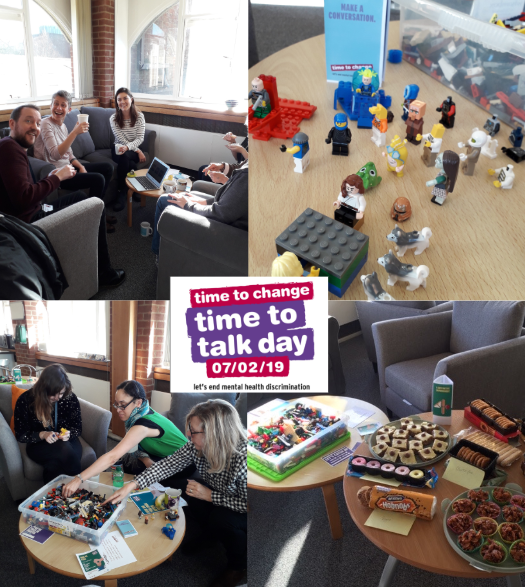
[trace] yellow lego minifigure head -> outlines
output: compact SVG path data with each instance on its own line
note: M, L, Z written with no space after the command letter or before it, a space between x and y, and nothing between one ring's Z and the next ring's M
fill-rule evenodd
M370 113L375 115L378 119L382 120L387 119L387 111L385 107L378 103L377 106L371 107L369 109Z
M262 80L259 78L257 77L252 80L252 90L254 91L261 92L264 88L264 84Z
M442 124L438 123L439 124L434 124L432 128L431 134L434 138L441 139L443 138L445 130L446 130L444 126Z
M273 260L272 264L271 271L271 277L299 277L303 275L303 268L297 256L290 252L285 252Z

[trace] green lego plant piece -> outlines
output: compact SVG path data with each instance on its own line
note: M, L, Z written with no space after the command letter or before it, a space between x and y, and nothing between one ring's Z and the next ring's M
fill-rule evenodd
M365 190L368 190L380 184L383 178L379 176L375 164L372 162L368 162L355 174L362 178Z

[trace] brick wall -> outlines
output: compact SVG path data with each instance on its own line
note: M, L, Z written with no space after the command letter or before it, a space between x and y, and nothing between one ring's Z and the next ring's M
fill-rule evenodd
M47 313L46 302L32 301L24 301L25 318L21 320L13 320L13 329L15 334L17 324L25 324L27 332L27 343L23 344L19 343L15 343L16 359L18 364L29 364L36 367L36 352L38 349L38 343L45 340L47 328ZM29 369L22 369L23 375L29 375Z
M155 387L153 372L154 367L161 367L162 363L165 335L165 322L168 309L167 301L138 301L137 333L136 356L136 366L135 379L143 385L149 400L151 397L151 392Z
M92 33L93 55L93 87L94 97L101 99L101 107L110 107L110 102L114 95L114 69L115 47L115 32L114 28L115 18L115 4L114 0L92 0Z

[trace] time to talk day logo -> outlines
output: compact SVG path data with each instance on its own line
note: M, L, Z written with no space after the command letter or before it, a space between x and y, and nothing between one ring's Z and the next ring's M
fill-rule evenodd
M247 378L287 377L290 373L290 361L305 361L314 359L314 330L306 325L305 301L313 300L314 292L313 282L303 281L297 283L278 283L212 288L190 289L191 306L185 315L188 335L191 340L191 357L193 362L205 364L207 378ZM243 384L243 389L263 389L260 385ZM198 383L194 388L205 390L214 388Z

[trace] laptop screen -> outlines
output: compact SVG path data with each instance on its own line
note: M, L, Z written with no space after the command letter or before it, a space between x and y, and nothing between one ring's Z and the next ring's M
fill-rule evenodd
M168 166L155 157L148 171L148 175L150 179L151 179L159 185L163 180L165 175L169 169L169 166Z

